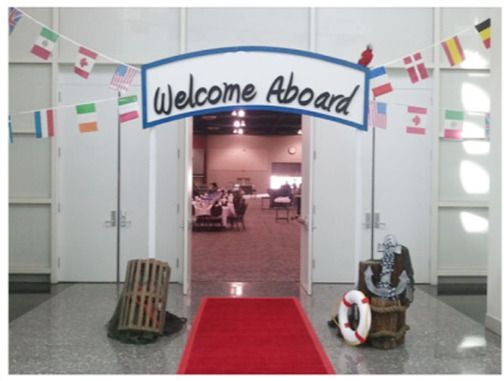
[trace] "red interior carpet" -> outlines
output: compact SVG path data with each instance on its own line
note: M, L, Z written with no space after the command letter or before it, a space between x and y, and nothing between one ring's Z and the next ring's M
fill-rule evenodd
M294 298L207 298L202 301L192 327L178 370L178 374L334 374L334 370L298 300Z

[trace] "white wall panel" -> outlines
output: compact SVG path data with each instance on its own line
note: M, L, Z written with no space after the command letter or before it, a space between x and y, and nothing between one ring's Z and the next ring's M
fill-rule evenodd
M460 43L464 51L465 61L460 64L460 67L489 67L489 51L485 48L479 35L473 26L491 17L492 12L492 8L447 8L441 10L441 34L442 38L450 37L457 33L470 27L469 31L459 36ZM441 55L443 65L449 65L448 61L444 52Z
M490 97L489 93L490 77L489 72L476 72L454 71L441 71L441 104L444 109L464 110L490 112Z
M124 8L60 8L60 32L92 49L96 49L113 58L129 63L145 63L177 54L179 50L179 20L180 10L175 8ZM65 62L74 62L78 46L65 42L60 46L60 59Z
M440 188L439 192L440 201L488 201L490 185L489 159L490 143L487 141L472 141L468 140L463 142L447 141L442 141L440 145L440 171L439 182Z
M229 46L246 45L260 45L275 46L308 50L309 42L309 10L305 8L189 8L187 12L188 16L187 49L191 51Z
M21 272L25 269L50 269L50 206L46 205L11 205L9 209L9 268L17 272Z
M344 59L356 63L368 43L373 43L374 58L371 65L376 66L404 56L432 44L433 40L433 11L429 8L323 8L317 10L317 18L316 33L317 39L316 46L318 52ZM428 51L422 54L424 55L425 62L431 62L432 53Z
M9 146L9 171L10 175L9 188L9 196L12 198L51 198L51 175L50 170L51 166L50 143L50 139L38 139L33 135L15 135L14 143Z
M12 116L13 127L14 131L34 131L33 120L33 114L20 115L16 112L51 107L51 67L47 64L10 64L9 69L9 111Z
M486 275L487 271L488 231L488 212L486 208L446 208L439 211L439 275Z
M35 41L41 30L41 26L24 16L23 16L18 23L14 32L9 37L9 61L12 62L45 62L30 52L30 51ZM20 8L26 13L48 26L51 27L52 19L52 8Z

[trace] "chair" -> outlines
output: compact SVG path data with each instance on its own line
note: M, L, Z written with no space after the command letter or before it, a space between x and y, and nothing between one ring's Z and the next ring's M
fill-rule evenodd
M240 202L235 205L235 215L229 217L229 221L234 229L235 224L236 222L237 226L241 223L242 226L245 231L246 229L244 222L244 216L246 212L248 205L244 199L243 198Z

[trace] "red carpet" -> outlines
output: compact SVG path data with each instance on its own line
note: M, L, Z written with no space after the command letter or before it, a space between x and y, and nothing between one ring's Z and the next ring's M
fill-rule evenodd
M202 301L192 326L188 340L178 370L178 374L334 374L334 370L298 300L294 298L207 298Z

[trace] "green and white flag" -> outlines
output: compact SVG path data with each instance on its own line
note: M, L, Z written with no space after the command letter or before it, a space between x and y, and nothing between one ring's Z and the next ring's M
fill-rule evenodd
M85 104L77 105L76 108L79 126L79 129L81 133L97 131L97 122L96 107L95 103Z
M43 27L32 48L31 53L39 57L44 60L47 60L49 57L59 36L58 34L47 28Z
M455 139L460 140L462 139L462 135L464 120L464 112L460 111L447 110L445 111L444 132L444 138L449 139Z

